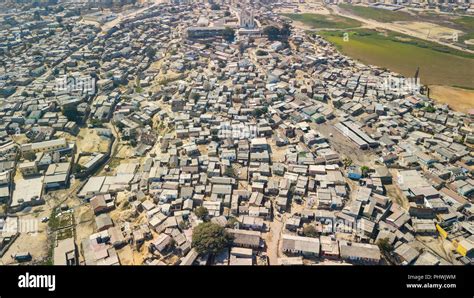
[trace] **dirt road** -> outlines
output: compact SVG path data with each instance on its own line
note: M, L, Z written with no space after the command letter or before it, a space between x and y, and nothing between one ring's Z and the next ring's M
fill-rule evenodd
M269 260L269 265L277 265L278 261L279 254L280 248L280 242L281 234L286 218L286 214L284 214L281 219L275 217L273 221L270 224L270 231L264 236L267 247L267 253ZM277 214L275 210L273 214Z

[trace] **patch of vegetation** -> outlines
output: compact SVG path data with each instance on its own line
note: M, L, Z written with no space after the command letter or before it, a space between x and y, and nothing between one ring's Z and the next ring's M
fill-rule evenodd
M268 108L266 107L262 108L256 109L252 111L252 115L258 118L259 117L268 112Z
M237 176L234 169L230 166L228 168L227 166L224 174L224 175L230 177L235 178Z
M225 230L225 228L217 224L210 222L206 222L200 224L194 228L192 238L192 247L196 249L199 254L215 254L230 246L233 240L233 236Z
M78 173L83 172L86 168L83 166L77 163L75 165L74 163L73 169L73 173L76 173L74 174Z
M112 158L110 162L109 163L109 167L111 168L115 168L119 166L121 162L121 159L117 158Z
M34 161L36 158L36 154L33 152L24 152L22 156L23 156L23 158L29 161Z
M465 41L470 40L474 40L474 17L467 16L463 16L451 21L464 33L459 36L458 41L461 44L469 49L474 49L474 44L466 44Z
M71 213L61 213L61 214L55 209L54 209L51 214L48 224L49 228L53 231L56 231L67 227L73 224L73 217Z
M436 110L436 108L431 105L427 105L426 107L425 105L424 111L428 112L429 113L434 113Z
M388 31L382 33L374 30L364 29L356 29L349 32L337 31L321 31L317 33L322 36L327 40L332 43L341 51L345 54L357 59L366 64L376 65L380 67L384 67L396 72L400 73L409 78L414 76L417 67L420 67L420 78L422 83L428 85L432 84L437 85L459 85L472 88L474 85L472 78L472 70L474 67L474 55L434 43L414 38L406 35Z
M57 231L57 240L62 240L67 239L73 237L73 228L66 228L68 229L64 229Z
M224 40L225 40L230 43L231 42L233 42L235 38L235 30L229 27L226 27L224 32L223 35Z
M209 214L208 209L202 206L200 206L196 208L194 212L198 218L203 220L207 218L208 214Z
M62 111L64 115L65 116L66 116L69 121L77 122L79 121L81 117L78 117L78 113L77 108L76 106L65 106Z
M257 50L255 54L258 56L264 56L268 55L268 52L258 49L260 50Z
M368 174L370 170L370 168L366 166L362 166L360 169L363 177L367 177Z
M474 30L474 17L470 16L462 16L451 21L458 25L462 27L465 30L470 31L470 32Z
M371 19L377 21L386 23L398 21L415 21L418 19L414 16L413 16L406 12L400 11L392 11L378 8L361 6L355 6L348 4L340 4L339 6L344 9L358 16L365 18Z
M275 26L268 26L264 28L263 32L264 36L265 34L269 40L274 41L278 41L287 42L288 38L289 37L291 33L291 29L289 25L288 24L284 24L281 29Z
M327 28L342 29L359 27L363 24L356 20L340 16L332 15L324 15L308 13L304 13L302 14L282 14L285 16L295 21L298 21L312 28Z
M388 238L382 238L377 241L377 244L381 251L384 255L390 255L394 248L393 247L390 243Z
M309 237L316 238L318 235L316 228L312 225L308 225L308 224L303 227L303 232L304 236Z
M94 119L96 118L90 120L90 124L94 127L103 127L103 122L99 119Z
M153 59L155 57L156 53L156 49L152 48L154 47L148 46L145 51L148 58Z

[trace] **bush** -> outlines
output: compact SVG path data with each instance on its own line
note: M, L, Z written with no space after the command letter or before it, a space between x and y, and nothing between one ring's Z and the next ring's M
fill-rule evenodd
M91 119L90 124L94 127L103 127L103 124L101 120L97 119L93 118L95 119Z
M23 158L30 161L34 161L36 158L36 154L33 152L27 152L23 153Z
M303 232L304 236L311 237L315 238L316 236L317 238L318 234L315 227L312 225L306 225L305 227L304 225Z

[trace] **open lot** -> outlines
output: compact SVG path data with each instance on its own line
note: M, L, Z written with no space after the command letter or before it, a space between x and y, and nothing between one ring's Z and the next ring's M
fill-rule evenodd
M430 97L438 102L448 104L453 110L467 113L469 110L474 108L474 90L463 89L454 87L441 86L435 85L437 86L430 86Z
M96 129L82 128L76 139L77 152L107 152L108 147L109 143L109 139L104 138L98 135Z
M411 21L407 22L396 22L392 25L402 28L401 29L409 30L416 33L421 35L425 35L428 37L433 37L439 39L451 40L456 37L463 35L463 31L442 26L431 23L415 21L416 22Z

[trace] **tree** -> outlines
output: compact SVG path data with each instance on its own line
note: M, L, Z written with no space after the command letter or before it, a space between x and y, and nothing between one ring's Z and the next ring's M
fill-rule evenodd
M192 238L192 247L196 249L199 254L207 254L205 253L214 254L218 253L225 248L230 246L234 237L226 231L225 228L215 223L210 222L206 222L200 224L194 228Z
M155 57L156 53L156 49L152 48L154 47L148 46L145 51L147 56L149 59L153 59Z
M208 211L205 207L201 206L197 208L196 208L195 212L196 216L200 219L204 219L208 216L209 212Z
M75 165L74 163L73 169L73 173L79 173L85 170L86 169L85 167L81 165L76 163Z
M316 228L312 225L305 225L303 228L303 232L304 236L316 238L314 237L317 237L318 235Z
M244 53L246 48L245 44L241 42L240 44L239 42L239 50L240 54L243 54Z
M227 17L231 15L230 11L225 11L224 14L225 17Z
M363 166L359 169L361 169L362 175L363 176L365 177L365 175L366 177L370 169L368 168L370 167L364 166Z
M219 68L225 68L226 67L226 63L223 61L218 61L218 64Z
M39 11L35 11L34 14L33 20L34 19L36 21L41 21L42 19L39 13Z
M233 42L235 38L235 30L229 27L226 27L223 34L223 38L228 42Z
M90 122L93 127L102 127L103 125L102 121L99 119L94 118L93 120L92 118Z
M253 110L252 113L254 116L258 118L264 114L266 114L268 112L268 108L266 107L262 108L261 108Z
M349 158L344 158L343 161L343 163L346 168L352 165L352 160Z
M280 30L280 34L282 38L286 40L291 34L291 28L289 24L284 24L282 28Z
M230 166L228 167L226 167L225 173L224 171L225 176L231 177L235 177L236 175L234 169Z
M436 108L431 105L428 105L423 109L427 112L432 113L436 112Z
M199 100L200 96L198 93L193 93L195 92L191 93L190 98L195 101Z
M219 7L221 6L215 3L214 2L211 6L211 10L220 10L221 8Z
M385 255L389 255L393 250L393 246L390 243L388 238L382 238L377 241L377 244L380 249Z
M291 28L288 24L284 24L282 28L280 30L278 27L272 26L268 26L264 28L263 33L268 36L267 37L268 39L273 41L278 40L282 41L283 42L287 41L287 40L291 33Z
M178 227L182 230L185 230L188 226L188 225L185 221L181 221L178 223Z
M263 33L268 36L266 37L270 40L277 40L279 35L280 35L280 31L277 27L273 26L268 26L264 28Z
M26 152L24 153L23 154L23 158L25 158L27 160L32 161L36 159L36 154L33 152Z
M63 112L64 116L66 116L69 121L77 122L78 118L77 116L78 114L77 108L76 106L66 105L65 107L64 105Z

